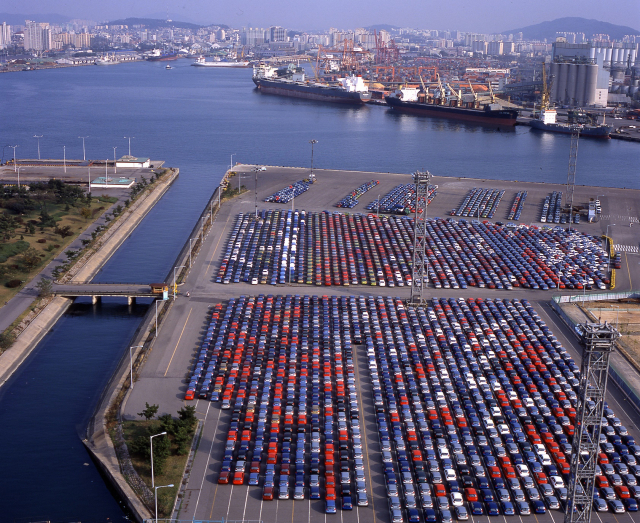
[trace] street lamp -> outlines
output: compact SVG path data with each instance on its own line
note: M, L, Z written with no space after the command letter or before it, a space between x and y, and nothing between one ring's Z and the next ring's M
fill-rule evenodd
M234 154L231 154L230 171L234 170L233 169L233 156L236 155L237 155L237 153L233 153Z
M152 488L154 488L154 478L153 457L153 438L158 436L165 435L167 434L166 430L165 432L150 436L151 459L151 472L152 484Z
M20 169L18 166L17 171L17 175L18 191L20 188L20 178L19 180L20 173Z
M129 146L128 151L128 155L131 156L131 139L135 139L135 137L126 137L126 136L123 138L128 139Z
M157 490L160 488L164 488L168 487L171 488L175 486L172 484L168 484L170 485L166 485L155 487L154 486L155 500L155 523L157 523L158 519L157 508Z
M253 168L253 169L255 176L254 192L255 194L255 214L256 220L258 217L258 209L257 211L258 204L257 191L258 171L261 169L257 166Z
M16 172L16 148L20 147L18 146L20 145L13 145L15 146L10 146L8 147L13 148L14 152L13 162L14 164L14 172Z
M189 268L193 267L192 266L192 242L193 238L189 238L190 245L189 250Z
M66 174L66 146L63 145L63 161L64 171Z
M174 272L174 284L173 295L174 301L176 298L176 292L177 288L176 279L176 269L184 268L186 266L184 265L180 266L178 266L174 267L173 274Z
M619 326L619 306L612 305L611 307L614 308L616 308L616 330L618 330Z
M116 152L117 146L113 147L111 148L113 148L114 156L114 175L117 174L116 156Z
M87 138L90 136L80 136L79 139L82 139L83 147L83 161L86 161L86 157L85 142L85 138Z
M43 135L34 135L33 137L37 139L38 157L39 161L41 159L40 154L40 148L39 139L43 137Z
M130 373L131 389L133 389L134 385L132 367L132 349L135 348L143 347L143 345L140 345L136 346L131 346L130 349Z
M313 167L313 161L314 145L319 142L318 141L314 139L313 139L308 142L311 144L311 168L310 179L313 183L314 180Z

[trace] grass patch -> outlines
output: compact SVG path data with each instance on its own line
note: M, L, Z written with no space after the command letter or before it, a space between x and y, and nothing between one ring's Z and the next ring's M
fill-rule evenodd
M174 484L172 488L158 489L158 514L164 517L169 516L173 508L181 483L186 463L189 455L188 451L182 455L178 454L178 446L174 437L169 430L169 435L154 438L154 474L156 486ZM148 449L149 435L161 433L166 429L160 421L156 420L147 421L127 420L122 423L124 439L128 447L132 465L144 483L151 489L151 466L149 453L139 452L140 444L135 442L145 441ZM170 450L163 466L158 468L157 448L161 443L159 438L168 438L170 442Z
M4 263L10 258L19 254L29 248L29 242L22 240L10 243L6 243L0 244L0 263Z

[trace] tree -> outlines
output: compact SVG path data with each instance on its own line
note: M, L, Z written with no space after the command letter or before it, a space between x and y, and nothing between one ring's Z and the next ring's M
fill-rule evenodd
M197 423L197 419L195 415L196 410L194 405L188 405L183 407L178 411L179 419L187 426L189 430L193 429Z
M41 260L40 255L36 249L31 247L22 253L20 259L20 263L28 270L32 270L40 264Z
M43 276L36 285L40 297L47 297L51 295L52 291L53 285L51 280Z
M91 209L88 207L82 207L79 212L81 217L85 219L89 219L91 216Z
M143 417L148 421L156 415L158 411L159 407L160 406L155 404L153 405L149 405L147 401L145 404L146 406L144 410L141 412L137 414L142 417Z

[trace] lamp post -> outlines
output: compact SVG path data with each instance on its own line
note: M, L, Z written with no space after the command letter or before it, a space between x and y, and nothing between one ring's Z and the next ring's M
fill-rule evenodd
M234 170L233 169L233 156L238 154L236 153L234 153L229 156L231 156L230 167L230 171Z
M20 188L20 177L19 179L20 173L20 169L18 166L17 171L17 175L18 191Z
M258 171L261 170L257 166L253 168L253 169L255 176L254 188L255 204L255 217L257 220L258 216L258 209L257 211L258 204L257 191Z
M131 346L130 349L130 373L131 389L135 388L134 387L133 375L132 366L132 349L135 348L143 347L143 345L139 345L137 346Z
M609 262L609 273L611 276L611 254L613 243L613 242L609 236L608 232L609 230L609 226L614 226L617 224L609 224L607 225L606 234L608 248Z
M186 266L184 265L180 266L178 266L174 267L174 284L173 295L174 301L176 298L176 292L177 288L176 279L176 269L184 268Z
M18 149L19 145L15 145L13 146L8 146L12 148L13 148L14 153L13 158L14 168L14 172L16 172L16 149L17 147Z
M156 487L152 487L154 488L155 500L155 523L157 523L158 519L157 510L157 490L160 488L164 488L168 487L171 488L175 485L171 484L168 484L170 485L165 485Z
M90 195L91 193L91 185L90 170L90 166L88 166L88 191Z
M611 307L614 308L616 308L616 330L618 330L619 326L619 306L612 305Z
M192 266L192 242L193 238L189 238L190 245L189 252L189 268L193 267Z
M83 161L86 161L86 157L85 142L85 138L88 138L88 136L80 136L79 139L82 139L83 147Z
M128 155L131 156L131 139L135 139L135 137L126 137L126 136L123 138L128 139L129 148L128 146Z
M63 145L63 159L64 173L66 173L66 146Z
M37 139L38 158L39 160L41 159L40 154L40 148L39 139L43 137L43 135L34 135L33 137Z
M380 199L380 195L378 195L376 205L377 212L376 210L376 216L379 217L379 209Z
M155 486L154 478L153 457L153 441L152 441L154 437L162 436L167 434L166 430L165 432L150 436L151 462L151 468L152 488L156 487Z
M308 142L311 144L311 168L310 179L313 183L315 180L313 170L313 161L314 149L314 145L319 142L318 141L314 139L313 139Z
M113 148L114 156L114 175L117 174L116 156L116 152L117 146L115 147L111 147Z

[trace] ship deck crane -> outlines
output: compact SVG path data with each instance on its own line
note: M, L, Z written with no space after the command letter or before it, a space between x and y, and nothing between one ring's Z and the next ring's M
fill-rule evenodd
M474 98L474 105L473 103L474 108L477 108L478 104L478 97L471 83L471 80L468 80L469 86L472 94Z
M437 72L437 75L436 73L439 90L439 96L441 106L446 104L446 94L441 81L439 74Z
M488 79L487 81L489 89L490 97L490 103L494 104L495 102L496 104L496 98L493 91L491 84L491 81Z
M428 90L423 80L422 75L419 75L419 76L423 91L425 95L425 103L427 100L428 94Z
M461 90L460 91L456 91L448 82L446 85L455 96L458 102L458 106L462 108L463 102Z

